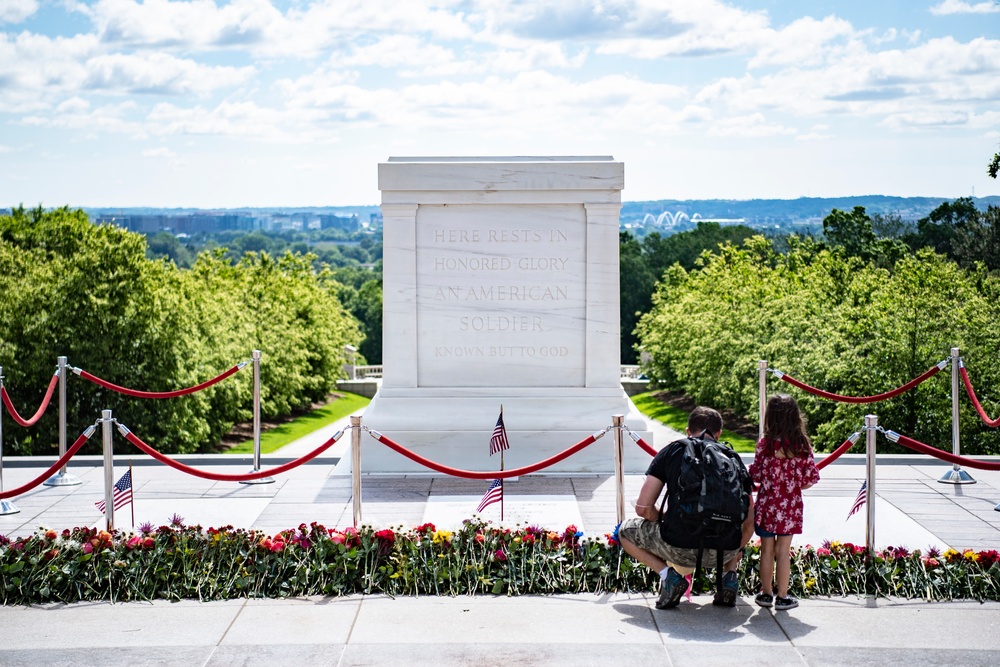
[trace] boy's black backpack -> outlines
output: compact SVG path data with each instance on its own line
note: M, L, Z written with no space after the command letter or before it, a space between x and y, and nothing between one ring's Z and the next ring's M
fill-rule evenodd
M696 576L700 573L702 549L714 549L718 552L717 577L721 584L723 551L739 549L741 543L742 525L748 514L750 502L750 477L739 455L725 443L702 437L688 437L677 442L679 461L669 469L676 470L676 478L667 480L668 491L664 496L660 512L660 532L663 540L674 547L698 549Z

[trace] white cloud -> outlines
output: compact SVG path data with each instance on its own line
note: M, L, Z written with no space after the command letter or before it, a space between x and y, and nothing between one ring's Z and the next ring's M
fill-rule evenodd
M707 136L722 137L734 137L755 138L782 135L790 135L795 133L794 128L789 127L767 121L764 115L760 112L743 116L731 116L714 121L710 126L707 132Z
M770 30L760 32L764 37L758 45L748 64L751 69L766 66L790 66L803 67L821 64L832 56L830 43L855 36L855 31L848 21L830 16L818 21L810 17L806 17L793 22L781 30Z
M995 13L1000 12L1000 4L985 1L975 3L975 4L961 0L943 0L941 3L930 8L930 12L935 15L970 14L978 14Z
M678 0L655 2L650 1L636 2L643 8L641 22L664 25L664 29L658 31L634 30L616 31L614 37L602 42L596 49L597 53L623 55L647 59L689 56L700 56L753 51L773 35L767 16L761 12L748 12L714 0L695 3Z
M310 129L310 122L316 119L307 114L262 107L252 102L223 102L211 108L202 107L184 108L168 103L157 104L143 120L148 134L163 136L168 135L193 135L216 136L255 140L305 143L317 139L317 133Z
M104 90L134 93L152 93L162 95L205 95L220 88L236 86L250 79L255 71L253 67L236 67L203 65L192 60L180 59L164 53L143 53L134 55L120 54L98 55L87 61L87 77L82 86L89 90Z
M171 159L176 158L176 153L170 149L165 147L161 147L157 148L147 149L142 150L141 154L143 157L156 158L164 158Z
M6 23L13 24L19 23L34 15L38 8L37 0L0 0L0 24Z
M422 2L398 2L394 0L324 0L307 4L304 9L297 8L297 2L284 14L267 0L233 0L225 4L210 0L193 0L189 2L172 2L168 0L99 0L93 7L81 6L80 10L91 17L103 41L137 48L216 49L247 51L264 56L315 57L330 49L343 49L365 35L394 34L428 34L439 40L467 38L473 35L462 13L450 11L450 4L461 5L457 2L439 2L437 8Z

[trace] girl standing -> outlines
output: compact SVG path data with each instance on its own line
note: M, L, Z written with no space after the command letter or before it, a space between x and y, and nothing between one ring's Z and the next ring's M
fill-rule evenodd
M765 412L763 436L756 445L755 458L749 469L751 475L759 487L755 509L755 532L761 539L761 552L760 574L762 589L755 599L758 606L786 610L798 607L798 600L788 594L790 571L790 551L792 536L802 532L803 516L802 491L809 488L819 481L819 472L816 466L805 420L795 400L787 394L777 394L768 401Z

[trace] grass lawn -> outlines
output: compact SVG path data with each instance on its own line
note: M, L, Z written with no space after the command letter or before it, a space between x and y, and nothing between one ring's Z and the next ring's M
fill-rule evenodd
M270 453L341 418L356 412L368 405L371 400L360 395L339 391L341 397L316 410L263 432L261 436L261 453ZM243 442L227 450L226 453L238 454L253 453L253 439Z
M631 397L633 402L642 414L684 434L688 417L688 412L665 403L653 396L653 392L648 392ZM754 453L756 441L724 429L721 436L721 440L728 442L737 452L746 453Z

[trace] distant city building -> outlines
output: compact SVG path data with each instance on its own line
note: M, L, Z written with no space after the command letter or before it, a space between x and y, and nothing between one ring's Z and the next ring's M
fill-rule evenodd
M211 233L227 230L239 230L250 231L261 228L258 219L252 216L236 214L219 214L205 213L174 215L159 214L145 215L128 214L128 215L103 213L92 219L97 224L112 224L138 233L153 234L160 232L169 232L177 235L181 234L190 235L200 233Z
M359 217L355 214L350 216L330 215L319 215L320 228L339 230L351 233L361 231L361 226Z

